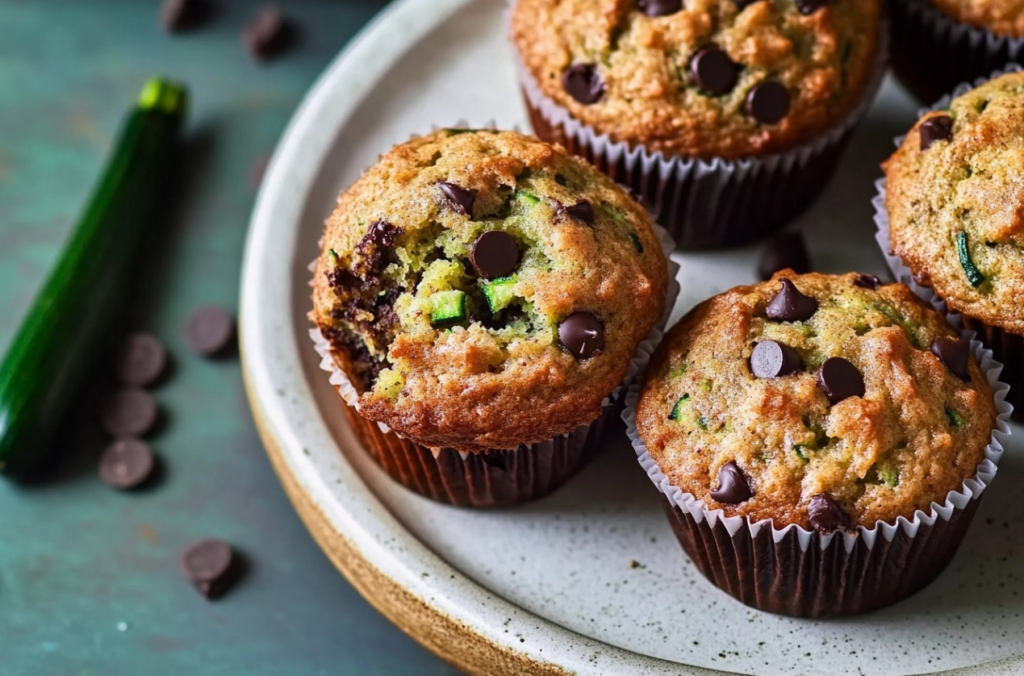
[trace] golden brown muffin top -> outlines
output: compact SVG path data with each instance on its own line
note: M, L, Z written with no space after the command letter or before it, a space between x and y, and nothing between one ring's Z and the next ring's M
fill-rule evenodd
M1024 0L928 0L937 8L958 21L989 30L998 35L1012 37L1024 37Z
M674 156L735 158L779 151L801 144L839 122L859 102L871 77L878 43L880 4L878 0L760 0L756 2L729 0L551 0L518 0L512 14L512 37L526 67L545 95L567 109L574 118L614 139Z
M641 438L671 483L726 514L773 520L777 529L792 524L827 532L838 527L873 526L878 519L889 523L940 500L974 474L984 455L996 417L993 394L982 371L944 318L921 301L904 284L880 285L870 275L797 274L785 270L768 282L733 289L698 306L670 331L654 356L638 404L637 422ZM942 359L931 348L937 339Z
M361 413L426 446L471 451L506 449L549 439L597 418L603 399L621 383L637 346L663 314L667 284L667 262L647 212L615 183L563 149L514 132L443 130L395 147L341 196L326 226L315 274L312 318L332 344L332 352L359 392Z
M1024 138L1024 72L1004 75L955 99L948 110L930 113L917 122L897 151L884 165L887 181L886 206L889 214L891 246L922 284L932 287L952 308L1019 335L1024 335Z

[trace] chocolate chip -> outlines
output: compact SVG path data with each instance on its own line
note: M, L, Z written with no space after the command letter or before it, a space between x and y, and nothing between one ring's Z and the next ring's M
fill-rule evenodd
M869 274L860 274L854 279L853 284L858 287L870 290L877 290L881 285L881 280L876 276Z
M473 208L478 191L474 189L467 189L450 182L439 182L437 185L452 207L458 212L471 218L473 214Z
M789 279L780 279L782 287L767 305L766 312L769 319L788 322L805 321L814 315L820 305L815 299L801 293Z
M827 0L795 0L795 3L799 12L803 15L811 15L827 4Z
M929 117L919 125L920 151L925 151L934 143L941 140L947 140L951 137L953 121L951 117L943 114Z
M851 519L828 493L821 493L811 497L808 506L808 517L811 527L821 534L827 534L837 530L849 528Z
M212 5L208 0L164 0L160 15L160 24L165 32L174 33L195 28L202 24L211 15Z
M155 466L154 456L148 444L137 439L119 439L112 443L102 454L98 471L100 477L107 485L120 490L127 490L135 488L141 485L150 477Z
M790 346L774 341L769 340L760 342L755 346L750 359L750 365L751 371L755 377L763 379L770 379L784 376L803 368L804 364L798 352Z
M278 55L287 49L293 38L291 27L276 7L268 6L259 9L246 24L242 36L243 42L251 57L259 62Z
M735 85L739 74L739 66L731 60L725 51L715 46L706 46L698 51L692 58L690 62L690 70L700 89L710 94L719 95L725 94L731 91Z
M147 386L157 381L163 373L167 363L167 355L163 344L153 335L146 333L133 333L126 337L119 346L115 356L114 369L116 375L123 384L138 386Z
M198 354L209 357L215 356L225 350L232 341L235 333L235 325L233 317L224 309L214 306L207 306L194 311L190 316L186 324L184 336L189 347Z
M788 113L790 96L785 87L778 82L762 82L752 88L747 97L745 107L747 114L765 124L774 124L778 122Z
M405 233L404 228L398 227L385 220L377 220L372 223L356 245L355 252L358 257L352 271L363 281L372 285L380 281L379 277L392 259L390 250L395 244L399 236Z
M721 467L718 473L718 488L710 492L710 496L719 503L728 504L736 504L746 501L753 495L742 471L734 461L730 461Z
M563 222L566 218L570 218L588 225L593 225L596 219L596 215L590 202L582 200L571 206L564 205L557 207L555 215L555 223Z
M767 242L762 250L758 264L757 271L761 280L768 280L777 272L787 269L791 269L798 274L804 274L811 271L811 261L802 232L782 232L776 234Z
M605 84L595 64L576 64L564 70L562 78L563 87L570 96L581 104L588 105L595 103L601 99L605 92Z
M105 431L114 438L130 437L141 437L151 430L158 418L158 409L154 398L143 390L135 388L125 388L106 397L101 404L100 421Z
M833 357L826 360L819 369L817 376L818 385L830 402L834 405L850 397L863 397L865 393L865 386L862 375L852 363L845 359L837 357Z
M598 355L605 347L604 325L592 314L588 312L577 312L563 319L558 328L559 340L563 346L578 359L587 359Z
M654 17L666 16L681 11L683 6L682 0L639 0L639 7L647 16Z
M971 381L968 365L970 353L970 341L964 338L938 337L931 343L931 351L947 368L951 373L967 383Z
M519 262L520 252L515 241L507 232L495 230L485 232L477 238L471 249L471 263L479 275L485 279L494 279L510 275L516 268Z
M221 540L207 539L193 544L183 554L180 562L182 571L186 577L205 598L212 599L222 596L233 580L237 571L236 558L231 546Z

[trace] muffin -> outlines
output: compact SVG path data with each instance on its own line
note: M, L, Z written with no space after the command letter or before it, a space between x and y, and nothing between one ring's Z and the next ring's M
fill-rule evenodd
M728 0L624 0L517 0L511 14L511 36L518 54L520 78L534 129L542 139L562 143L644 197L682 248L736 246L763 235L794 217L816 197L834 168L850 131L872 98L880 77L883 55L880 0L847 0L839 4L810 0L764 0L738 3Z
M593 452L607 419L614 417L616 394L627 375L635 371L634 354L664 315L670 276L663 246L646 211L614 182L560 148L513 132L442 130L395 147L341 196L327 223L315 268L312 317L348 407L349 418L375 460L397 480L428 497L462 506L493 506L539 498L567 480Z
M766 611L816 618L865 612L903 599L931 582L951 559L976 508L978 494L991 479L1001 450L992 429L1006 429L992 385L996 377L981 352L903 284L883 285L872 275L796 274L787 269L768 282L736 288L699 305L668 333L653 357L636 402L633 434L645 465L663 491L670 519L684 549L712 582L746 604Z

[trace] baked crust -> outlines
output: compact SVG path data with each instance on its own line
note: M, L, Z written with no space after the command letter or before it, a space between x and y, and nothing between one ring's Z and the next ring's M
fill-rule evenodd
M929 0L933 5L946 14L963 23L988 30L997 35L1012 37L1024 37L1024 0Z

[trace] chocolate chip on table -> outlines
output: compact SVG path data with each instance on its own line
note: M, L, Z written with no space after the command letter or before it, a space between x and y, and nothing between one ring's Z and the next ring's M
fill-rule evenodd
M150 385L157 381L163 373L167 364L167 355L165 347L159 339L149 333L132 333L125 338L118 347L115 357L114 370L117 377L122 384L142 387Z
M709 94L720 95L730 92L735 85L739 74L739 66L733 62L725 51L713 45L702 47L690 60L690 70L700 89Z
M751 89L746 99L745 108L747 114L764 124L774 124L778 122L788 113L790 96L786 88L777 82L770 81L760 83Z
M947 368L951 373L966 382L970 382L970 375L968 367L970 351L970 341L964 338L938 337L931 344L931 351Z
M808 506L808 518L811 526L819 533L826 534L842 529L847 529L850 525L850 518L828 493L821 493L811 497Z
M564 205L557 207L555 215L555 222L559 223L568 218L578 221L587 225L593 225L596 219L595 213L591 204L587 200L582 200L571 206Z
M473 266L479 275L485 279L494 279L509 276L516 268L519 261L520 253L516 242L508 233L498 230L486 231L476 239L472 247L470 258Z
M174 33L195 28L202 24L211 14L212 6L209 0L164 0L160 14L160 24L165 32Z
M563 72L562 81L565 91L574 99L581 104L588 105L595 103L603 97L606 86L595 64L576 64L568 68Z
M919 127L920 150L925 151L936 142L942 140L947 140L951 137L953 121L950 116L943 114L930 117L921 123Z
M638 6L647 16L654 17L666 16L681 11L683 6L682 0L639 0Z
M559 325L558 332L560 343L578 359L587 359L598 355L605 347L604 327L598 318L588 312L577 312L565 318Z
M205 598L216 599L225 592L233 581L237 570L236 557L230 545L218 539L205 539L191 545L183 554L180 561L182 571L186 577Z
M718 489L710 491L710 496L719 503L728 504L736 504L746 501L752 496L752 492L741 469L734 461L730 461L721 467L718 473Z
M450 204L457 212L472 218L474 206L478 191L473 189L467 189L450 182L438 182L437 186Z
M249 20L245 26L242 36L243 42L251 57L259 62L278 55L288 47L292 37L291 27L276 7L266 6L259 9Z
M799 354L794 348L776 341L769 340L760 342L755 346L750 359L750 365L751 371L756 378L769 379L781 377L787 375L803 368L804 364Z
M224 309L214 306L209 306L198 309L190 315L186 325L184 334L187 344L194 352L207 357L214 356L222 352L232 341L235 331L235 325L233 317Z
M795 0L795 3L799 12L804 15L811 15L827 4L827 0Z
M150 477L155 466L154 456L148 444L138 439L118 439L108 446L101 456L99 468L99 476L105 483L113 488L121 490L127 490L139 487Z
M811 261L802 232L781 232L776 234L767 242L762 250L757 267L758 276L762 280L769 280L779 270L791 269L800 275L811 271Z
M105 431L114 438L135 437L142 437L152 429L158 418L158 408L154 399L149 393L137 388L125 388L108 395L102 402L100 412L100 421Z
M869 274L860 274L855 279L853 283L858 287L870 290L877 290L881 285L881 280L876 276Z
M860 371L848 360L838 357L834 357L826 360L819 369L817 376L818 385L833 406L850 397L863 397L865 393L865 385Z
M819 305L815 299L801 293L789 279L780 279L782 287L767 305L766 312L769 319L788 322L805 321L814 315L818 309Z

